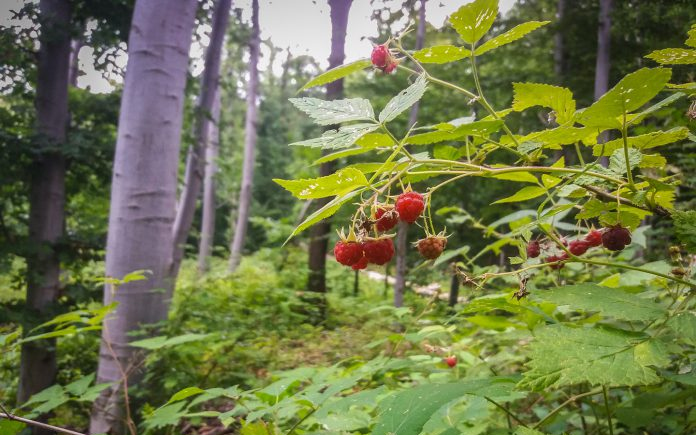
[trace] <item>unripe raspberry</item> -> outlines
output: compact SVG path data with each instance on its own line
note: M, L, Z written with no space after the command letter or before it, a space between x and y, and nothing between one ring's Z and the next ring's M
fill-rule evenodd
M602 245L602 231L594 229L593 229L585 236L584 240L588 243L590 247L596 247Z
M400 194L397 198L395 206L401 220L410 223L412 223L416 221L423 211L425 207L423 196L416 192L410 191Z
M617 225L606 229L602 236L602 243L605 248L612 251L621 251L628 245L631 243L631 235L629 230L619 225Z
M418 250L422 257L432 260L437 258L441 255L445 248L447 241L446 237L438 236L429 236L429 237L419 240L416 244Z
M394 254L394 248L392 240L389 238L382 238L378 239L369 239L364 242L363 245L364 252L368 262L379 265L383 265L389 262L392 258Z
M351 266L357 263L363 256L363 247L361 243L357 242L339 240L334 247L334 256L339 263L347 266Z
M393 206L389 205L380 205L377 209L375 213L376 221L376 226L377 230L381 232L385 232L391 230L398 223L399 217Z
M528 243L526 248L527 256L530 258L537 258L540 254L541 250L539 241L537 240L533 240Z
M570 243L568 249L573 255L580 256L584 254L588 249L590 245L587 241L583 240L575 240Z

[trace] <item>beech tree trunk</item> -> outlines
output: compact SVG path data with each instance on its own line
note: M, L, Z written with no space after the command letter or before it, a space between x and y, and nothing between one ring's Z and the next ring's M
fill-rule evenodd
M65 159L59 151L47 151L47 147L59 147L65 140L69 116L68 107L69 66L70 62L70 25L71 9L69 0L41 0L40 5L40 14L42 25L38 58L36 90L37 131L40 142L38 147L40 151L33 164L30 183L29 239L32 249L27 258L27 285L26 306L31 318L22 325L25 334L37 325L49 320L51 309L59 296L60 260L55 245L64 234L65 206ZM20 375L18 390L18 403L23 403L32 395L55 383L57 369L56 360L55 339L30 342L21 346ZM35 429L34 434L50 433L44 430Z
M554 72L559 84L562 84L564 80L565 67L565 58L564 53L565 47L562 29L563 29L565 14L566 0L557 0L556 24L557 28L554 38Z
M326 258L328 250L328 240L331 229L330 219L324 219L310 229L310 238L308 259L309 275L307 285L307 291L326 293ZM345 43L348 18L352 0L329 0L330 16L332 28L331 49L329 60L329 69L339 66L345 61ZM343 98L343 78L330 83L326 87L326 99L331 100ZM319 176L329 176L334 170L334 162L327 162L320 165ZM330 198L316 199L316 206L318 210L327 204Z
M104 390L93 406L90 428L91 433L121 433L124 424L123 385L122 373L126 371L128 383L136 382L140 377L136 369L141 357L128 343L133 339L127 334L145 325L166 320L171 286L166 280L171 263L173 242L172 229L175 218L180 142L189 51L197 4L196 0L138 0L135 5L128 45L128 62L121 104L111 192L111 202L106 253L106 275L119 279L136 270L148 270L147 279L124 284L116 289L107 284L104 290L104 304L119 303L117 310L104 320L96 382L114 383L112 387Z
M208 143L212 120L212 110L219 83L222 47L229 20L230 11L232 0L218 0L214 9L212 29L210 37L210 42L206 52L204 71L201 80L201 88L195 118L195 139L187 155L184 185L179 202L173 230L174 245L172 262L170 270L170 284L174 286L184 254L185 244L193 222L197 201L201 191L205 167L205 151Z
M611 18L612 0L600 0L600 6L598 32L598 40L596 64L595 76L594 97L595 101L597 100L608 91L609 83L610 61L610 46ZM604 131L598 138L598 143L605 143L609 138L608 131ZM600 160L603 166L608 166L608 158L603 156Z
M399 221L397 228L396 251L396 274L394 288L394 307L402 307L403 301L406 282L407 264L408 242L407 242L409 225L403 221ZM420 0L420 4L418 24L415 49L418 50L422 48L424 44L426 21L426 0ZM413 126L417 120L419 108L419 102L416 102L411 109L409 119L409 127Z
M257 136L257 113L258 75L258 62L260 47L259 9L258 0L252 0L252 33L250 39L249 80L247 90L247 107L245 123L245 138L242 176L235 229L231 247L229 267L230 272L234 272L240 263L248 225L249 212L252 196L253 179L255 160L255 151Z
M220 89L218 85L215 96L212 112L212 119L209 123L209 128L208 141L205 154L205 165L203 185L202 212L202 220L199 247L198 262L198 269L200 273L204 273L208 270L209 260L212 254L212 250L215 231L216 205L216 200L215 177L218 170L217 163L219 152L219 132L220 106Z

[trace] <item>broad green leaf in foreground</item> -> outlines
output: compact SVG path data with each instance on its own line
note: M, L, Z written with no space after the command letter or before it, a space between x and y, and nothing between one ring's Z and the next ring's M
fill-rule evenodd
M422 63L442 64L460 60L470 55L470 51L464 47L459 47L452 45L441 45L422 49L414 53L413 55L415 59Z
M302 87L300 91L329 83L347 76L355 72L365 69L371 65L371 61L368 59L362 59L357 61L334 68L318 76L311 80Z
M508 31L487 41L475 50L475 55L480 55L498 47L508 44L522 38L529 33L551 22L549 21L531 21L516 26Z
M553 302L558 305L567 305L576 310L599 312L604 316L631 321L649 321L657 319L665 315L666 311L662 306L650 300L626 292L619 288L610 288L588 283L564 286L536 292L536 296L545 301Z
M603 128L621 128L622 124L620 117L624 114L639 109L659 93L665 86L671 77L671 70L667 68L643 68L626 76L614 87L588 108L579 115L578 120L582 125Z
M555 111L558 124L563 124L569 121L573 118L576 108L576 103L570 90L566 88L546 84L532 83L513 83L514 97L512 107L515 111L521 111L537 105L553 109Z
M300 199L306 199L321 198L343 194L367 185L368 181L362 172L354 168L346 168L327 176L310 179L294 180L272 179L277 183L290 192L296 197Z
M331 130L326 132L320 137L289 144L292 146L305 146L326 149L338 149L350 147L362 136L379 128L379 124L370 124L363 123L344 126L337 130Z
M396 118L397 116L417 102L423 95L427 87L427 80L423 74L417 78L415 82L407 88L403 90L396 96L391 99L379 115L379 120L382 124L388 122Z
M492 25L498 13L498 0L476 0L461 7L454 13L450 16L449 20L452 26L459 34L464 41L469 44L474 44L486 34Z
M374 122L374 113L369 100L360 98L333 100L329 101L315 98L304 97L306 98L290 98L289 101L299 109L304 112L316 122L320 125L330 125L353 121L370 121Z
M445 384L430 384L418 386L395 394L382 402L380 406L380 414L371 435L418 435L425 424L440 407L449 402L458 399L463 395L467 394L494 399L499 402L515 398L513 391L515 383L511 378L501 377L478 379Z
M574 328L559 324L539 328L529 349L531 359L527 364L528 370L518 386L538 391L550 387L556 388L586 382L591 385L626 386L646 385L658 382L660 378L651 366L663 367L670 362L666 349L659 341L655 341L642 334L608 328Z

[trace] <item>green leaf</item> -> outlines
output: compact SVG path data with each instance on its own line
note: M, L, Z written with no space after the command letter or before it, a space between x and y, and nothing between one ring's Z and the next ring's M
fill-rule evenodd
M531 428L520 426L518 426L515 430L514 435L545 435L545 434L537 430Z
M642 150L649 149L673 143L687 138L689 131L686 127L676 127L666 131L656 131L637 136L628 137L627 142L630 147ZM593 155L598 156L602 155L607 156L611 155L615 150L623 148L623 138L612 140L602 144L598 144L593 147Z
M503 120L482 120L460 125L453 129L449 130L441 130L414 135L407 138L407 143L414 145L424 145L448 141L454 141L462 139L468 136L487 136L499 130L503 124Z
M636 352L639 345L648 341L648 336L617 329L596 327L592 328L575 328L559 324L537 328L534 340L529 347L531 360L527 364L528 369L518 387L539 391L549 387L557 388L586 382L592 385L621 386L651 385L661 380L654 369L648 366L657 362L662 364L667 356L665 348L659 344L645 345Z
M692 24L691 28L688 32L688 38L685 42L685 44L691 47L696 47L696 24Z
M17 421L11 420L6 420L0 419L0 432L4 435L17 435L27 424Z
M488 31L492 25L498 13L498 0L476 0L461 7L454 13L450 16L449 20L452 26L466 43L473 44L482 38Z
M153 350L174 346L185 343L204 340L212 336L214 334L199 334L191 333L169 338L165 336L160 336L131 342L130 345L136 347Z
M360 187L368 185L368 181L363 173L354 168L346 168L327 176L312 179L292 180L274 179L272 180L300 199L307 199L322 198L330 196L341 195Z
M422 49L414 53L413 55L415 59L422 63L442 64L460 60L470 55L470 51L464 47L459 47L451 45L441 45Z
M439 408L447 403L460 398L466 394L490 398L500 402L513 397L513 389L515 384L512 378L500 377L481 379L469 380L445 384L428 384L415 387L397 393L382 401L379 408L380 413L371 435L419 435L424 425Z
M663 168L667 166L667 161L665 157L659 154L652 154L648 155L642 155L642 157L639 166L641 168Z
M576 219L589 219L600 216L605 212L616 209L616 203L606 203L599 200L595 198L592 198L584 204L581 211L576 214Z
M692 210L687 211L675 211L672 215L676 235L679 241L685 245L687 250L691 253L696 252L696 211Z
M598 312L607 317L632 321L651 321L666 315L665 309L660 305L634 294L628 293L619 288L610 288L588 283L564 286L534 293L544 301L548 301L560 306L567 305L573 309L591 312Z
M669 319L667 325L677 334L679 338L687 341L692 344L696 344L696 313L692 312L682 312Z
M626 159L623 149L616 149L611 155L610 160L609 169L617 174L626 174L627 170ZM630 168L633 169L638 166L642 159L642 153L634 148L628 148L628 156Z
M506 203L519 202L524 201L538 197L545 194L547 190L543 187L537 186L526 186L518 191L513 195L499 200L492 203L493 204Z
M332 82L369 67L371 63L370 59L363 59L334 68L314 78L304 85L299 91L305 90L314 87L323 85Z
M537 105L550 108L556 113L556 117L558 124L564 124L572 120L576 109L576 103L570 90L566 88L546 84L530 83L513 83L514 97L512 107L514 111L521 111Z
M328 101L315 98L306 97L302 98L290 98L289 101L298 109L305 113L319 125L331 125L353 121L370 121L374 122L374 112L369 100L360 98L335 100Z
M626 76L614 87L588 108L579 114L578 120L582 125L603 128L621 128L622 122L619 118L624 114L638 109L658 94L665 86L671 77L671 70L667 68L643 68Z
M696 64L696 49L672 48L668 48L666 49L658 50L654 51L645 57L653 60L660 64L677 65Z
M538 183L538 179L530 172L513 172L507 173L496 174L488 176L490 178L512 181L521 182L526 182L536 184Z
M95 377L94 373L83 377L65 386L65 391L69 393L74 396L82 396L88 389L90 385L93 381Z
M543 144L543 148L561 149L561 145L572 144L580 141L585 142L596 142L597 130L589 127L584 127L560 126L552 129L543 130L539 132L534 132L519 138L519 142L523 144L530 142Z
M378 118L380 123L390 122L407 109L417 102L422 97L426 90L427 86L427 80L424 75L420 75L412 85L401 91L398 95L391 99L380 113Z
M675 92L675 93L647 108L638 113L632 114L627 115L627 125L637 124L637 123L641 122L644 118L662 108L669 105L684 96L685 94L681 92ZM672 86L668 84L668 88Z
M293 237L300 233L314 224L333 215L339 210L341 206L363 191L365 189L361 189L336 197L320 209L316 211L309 216L295 229L284 243L285 244Z
M491 50L510 43L522 38L531 32L545 25L550 23L550 21L531 21L516 26L508 31L487 41L475 50L475 55L478 56Z
M206 391L202 389L197 387L188 387L179 391L173 395L165 405L165 406L178 401L184 400L192 396L201 394Z
M372 149L379 147L390 147L395 144L393 139L389 135L382 133L369 133L356 140L355 144L361 148Z
M373 131L380 127L378 124L368 124L363 123L344 126L337 130L330 130L324 133L321 137L293 143L289 144L292 146L305 146L326 149L338 149L350 147L360 138L364 135Z

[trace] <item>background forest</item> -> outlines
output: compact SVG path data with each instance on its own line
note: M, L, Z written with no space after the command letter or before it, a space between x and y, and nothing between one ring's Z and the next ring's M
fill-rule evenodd
M325 19L332 32L320 35L332 49L328 61L298 52L260 31L259 21L271 2L255 0L241 6L230 0L40 0L7 12L0 27L0 435L19 433L261 435L372 433L380 435L692 433L696 432L696 314L693 301L696 242L695 29L696 7L690 0L516 0L498 12L497 0L459 1L448 26L426 20L435 0L371 0L372 28L363 30L374 45L388 42L401 63L389 75L365 52L360 60L345 58L352 0L327 0ZM344 194L328 177L345 169L367 174L364 184L402 183L428 195L424 224L395 226L395 260L354 271L333 260L338 229L355 227L355 199L314 219ZM302 146L350 118L332 117L309 106L319 100L361 99L376 108L399 106L386 131L423 139L418 143L371 131L342 146ZM633 108L622 108L623 126L582 123L604 94L642 71L655 92ZM631 229L627 249L590 251L585 262L565 243L598 227ZM519 175L469 177L449 165L439 175L468 177L438 185L426 171L443 160L480 165L483 170L532 167ZM545 139L524 135L563 127L559 99L572 99L571 121L596 130L593 137ZM446 251L428 261L411 242L446 229ZM431 78L477 92L471 99L434 82L408 105L397 98ZM462 45L490 49L476 59L425 48ZM484 137L471 133L431 142L427 136L471 125L481 126ZM526 105L520 91L528 83L555 85L561 94L533 94ZM102 76L112 89L98 94L84 84L86 69ZM586 171L626 182L615 189L597 181L579 182ZM399 178L399 152L424 166ZM537 241L560 256L536 260L529 247ZM475 29L490 21L473 42L466 39L467 16ZM616 144L626 155L596 150L604 144ZM567 166L578 178L551 177ZM520 188L531 177L539 194ZM303 189L326 189L326 195L297 193ZM501 34L533 24L506 40ZM559 219L546 227L545 210ZM481 101L500 111L489 114ZM581 196L571 188L588 185Z

